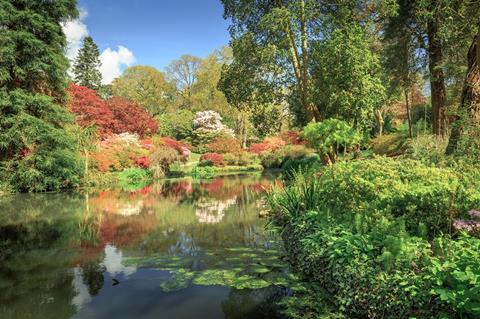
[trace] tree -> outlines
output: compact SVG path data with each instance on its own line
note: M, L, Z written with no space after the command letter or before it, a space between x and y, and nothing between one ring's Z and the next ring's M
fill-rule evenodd
M165 113L157 117L157 119L159 122L159 130L158 134L162 136L168 137L172 137L178 140L183 140L192 138L193 128L193 122L195 114L189 110L180 110L173 113Z
M325 110L322 104L318 103L313 91L318 83L313 84L316 74L312 73L315 60L315 53L319 43L335 29L348 29L348 23L361 25L367 32L375 29L371 27L372 21L380 16L389 14L395 6L392 1L362 1L352 0L328 2L309 0L250 0L246 1L232 0L222 0L225 10L224 17L232 19L231 33L234 52L234 61L239 60L241 64L248 64L248 56L263 63L252 66L245 66L243 70L248 75L241 78L263 79L259 83L277 86L275 91L283 93L298 124L305 124L313 120L318 121L325 117ZM272 73L264 72L264 65L271 71L274 65L277 69ZM253 72L259 72L254 77ZM274 76L280 73L280 77Z
M314 55L314 80L315 92L314 96L321 106L324 118L340 118L352 125L357 129L364 131L373 126L375 112L385 103L385 88L382 82L379 57L370 48L372 41L357 22L347 23L341 27L333 27L331 33L326 35L324 40L317 44L318 47Z
M232 40L232 47L234 58L231 62L223 65L221 76L218 83L218 87L224 94L228 103L237 110L236 128L236 132L245 148L249 137L254 134L252 128L259 133L260 137L267 132L278 128L278 123L266 122L261 121L261 118L268 113L273 116L269 119L275 120L279 120L280 116L277 112L284 96L284 89L282 81L282 70L276 65L275 60L276 51L273 46L259 47L255 42L253 36L249 34L248 33L236 40ZM274 127L267 125L274 124Z
M228 47L224 47L211 54L206 58L202 60L197 72L197 79L192 88L192 111L201 111L212 110L218 112L224 119L227 123L233 123L237 114L237 110L229 104L223 92L218 87L222 72L222 68L224 64L230 64L232 57L232 50Z
M446 152L448 156L452 154L456 151L463 130L461 113L467 117L467 121L472 121L477 128L480 124L480 24L478 25L478 31L471 44L468 55L468 68L465 80L460 106L460 113L457 117L453 126Z
M398 0L399 8L397 14L387 18L383 35L384 51L384 65L390 81L390 95L394 95L399 92L404 96L409 130L409 137L413 138L413 127L411 109L411 90L417 84L417 80L421 71L421 59L418 55L418 51L424 43L419 43L418 34L419 28L415 13L415 2L407 0Z
M149 66L134 66L126 69L122 76L114 80L112 84L112 91L113 95L125 98L145 107L153 116L158 115L171 110L174 108L174 102L175 88L173 84L167 81L165 75L161 72L154 68Z
M464 82L458 79L464 71L465 63L464 57L467 53L470 42L476 32L475 27L480 16L480 7L477 1L455 0L415 0L416 16L423 29L422 35L425 39L430 77L431 98L433 113L433 133L439 135L446 135L449 122L446 109L448 88L452 83L454 88L458 82ZM457 63L460 57L462 63ZM457 102L458 95L453 100Z
M67 76L68 62L64 55L66 40L60 22L77 17L76 1L72 0L44 1L25 0L21 1L0 1L1 26L0 39L0 165L3 169L2 179L7 180L19 191L36 191L55 190L73 186L78 183L81 172L81 166L77 158L74 137L65 129L65 125L72 122L72 118L61 104L65 101L65 88Z
M115 121L113 132L117 134L128 132L137 134L141 137L148 136L155 134L158 129L158 124L148 112L141 106L124 98L118 97L112 97L106 101L107 106L113 113Z
M83 46L80 50L74 62L73 69L74 78L76 84L87 87L94 90L98 90L101 88L102 76L100 72L100 68L101 64L99 57L100 54L97 46L91 37L87 36L83 42Z
M192 99L193 87L196 82L198 75L198 71L200 67L202 61L200 58L190 55L183 55L177 60L172 61L167 68L167 73L169 78L174 81L178 92L183 99L182 106L185 107L192 107Z
M311 48L311 42L315 36L314 25L310 22L318 16L319 8L313 1L254 0L248 1L222 0L225 9L224 17L232 19L233 25L230 30L233 41L242 41L241 37L247 37L252 46L259 50L274 49L275 55L271 61L275 60L276 64L282 68L290 83L297 94L302 108L307 115L307 122L312 119L319 119L319 112L312 103L310 93L311 87L310 82L311 76L309 67ZM250 54L254 55L256 51L250 51ZM234 57L237 57L234 49Z
M104 137L115 132L114 131L117 126L117 122L112 111L105 102L98 96L97 92L88 88L71 83L67 90L70 96L69 103L69 110L76 115L76 123L85 129L91 126L95 126L100 136Z
M137 134L142 137L146 135L151 135L157 132L158 124L148 112L141 106L124 98L118 97L113 97L105 101L98 96L97 92L88 88L71 84L68 89L70 95L69 108L76 116L76 122L85 129L93 125L96 127L100 137L104 138L112 134L119 134L127 132Z

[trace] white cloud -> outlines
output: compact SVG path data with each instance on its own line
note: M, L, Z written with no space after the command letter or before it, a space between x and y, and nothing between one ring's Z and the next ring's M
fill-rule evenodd
M110 84L114 79L122 74L124 66L130 66L135 60L134 54L126 47L119 45L117 50L107 48L101 53L100 57L101 65L100 70L103 79L102 84ZM90 34L87 26L84 21L88 14L87 9L80 9L79 18L65 23L62 26L64 32L66 36L68 45L67 46L66 55L71 62L75 59L83 43L84 38Z
M88 12L84 9L80 9L79 18L71 21L65 22L62 26L64 32L67 38L68 47L67 45L66 55L70 60L74 60L82 44L83 38L89 35L89 32L87 26L84 22L84 19L88 16Z
M100 60L102 64L100 68L101 73L103 78L102 83L105 84L110 84L114 79L122 74L123 67L132 65L135 61L135 57L133 53L127 48L123 46L118 46L118 50L113 50L110 48L105 49L100 56Z

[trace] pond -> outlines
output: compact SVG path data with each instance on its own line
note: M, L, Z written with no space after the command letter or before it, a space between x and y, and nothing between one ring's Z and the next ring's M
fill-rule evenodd
M284 259L279 239L265 228L266 221L258 216L265 207L264 191L274 182L275 176L248 175L223 177L209 181L169 180L134 191L111 190L89 193L31 195L23 194L0 198L0 318L157 318L281 318L276 302L288 294L295 281Z

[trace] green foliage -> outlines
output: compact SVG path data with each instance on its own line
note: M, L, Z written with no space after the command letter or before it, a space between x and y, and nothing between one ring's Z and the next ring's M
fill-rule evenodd
M68 61L64 55L65 39L60 22L76 17L77 13L75 0L61 0L54 3L46 1L25 0L20 2L2 1L0 5L0 15L2 19L2 31L0 35L0 53L2 62L0 68L0 165L2 172L2 178L10 182L11 186L20 191L37 191L56 190L77 185L81 171L75 148L74 138L63 127L73 120L61 104L65 99L65 89Z
M162 178L170 173L170 167L173 163L178 162L184 161L185 159L177 150L171 147L165 146L160 145L160 146L155 147L155 149L149 157L151 165L151 169L153 173L153 178Z
M310 146L317 150L321 155L324 160L324 163L329 164L335 163L337 159L339 149L342 148L346 152L353 147L358 147L363 137L353 128L345 122L337 119L329 119L322 122L316 123L311 123L304 128L304 136Z
M62 107L54 103L51 98L40 94L33 94L19 89L8 92L4 90L0 90L0 147L2 151L0 157L0 163L3 167L4 177L16 190L32 192L55 190L72 187L79 184L79 177L83 172L77 153L75 137L62 127L72 120Z
M461 236L458 240L452 241L441 238L437 239L434 244L438 252L437 258L432 259L429 269L429 275L433 280L432 292L439 296L440 300L446 303L453 308L460 314L469 315L480 315L480 289L479 285L480 275L480 240L466 236Z
M224 155L224 161L226 165L235 166L246 166L254 164L258 164L258 157L254 154L247 152L241 152L237 153L228 153Z
M123 189L136 189L141 188L151 182L152 176L151 172L147 170L139 168L129 168L119 173L119 177L120 185Z
M289 158L282 164L282 168L287 178L290 178L294 172L298 172L300 171L304 173L311 172L312 174L320 169L323 165L323 164L320 158L317 154L311 154L304 157L298 158Z
M80 50L74 62L73 69L74 78L77 85L84 86L94 90L98 90L101 88L102 76L99 69L101 65L99 58L100 53L98 47L90 36L87 36L83 42L83 46Z
M261 155L261 162L263 167L267 169L273 169L284 168L287 162L301 160L312 154L312 150L308 149L303 145L287 145L280 148L275 149L264 152Z
M386 98L384 84L382 83L380 65L378 56L369 48L373 39L369 39L364 27L355 23L351 23L341 28L337 28L322 42L318 44L318 49L315 53L314 59L316 64L315 88L319 91L314 95L319 100L326 118L341 118L361 130L365 130L373 125L374 112L384 104Z
M194 152L201 154L208 152L209 150L207 146L210 143L218 139L226 138L230 138L230 135L220 131L211 131L202 129L198 129L193 131L192 138L192 144L194 147Z
M275 224L283 227L282 236L293 265L304 276L333 294L335 305L348 317L408 318L413 316L418 317L473 318L480 313L478 298L478 281L480 277L478 239L462 235L457 239L443 235L450 232L453 216L465 216L466 209L480 206L479 188L474 189L453 170L428 167L417 161L376 158L370 160L344 162L322 169L318 175L296 173L292 183L283 190L272 193L269 198Z
M112 84L112 91L115 96L123 97L144 107L153 115L158 115L173 109L174 95L175 94L174 85L166 80L165 74L152 67L148 66L134 66L126 69L122 76L114 80Z
M205 167L197 166L193 168L191 174L194 179L212 179L216 174L216 168L214 167L207 166Z
M431 165L440 164L445 158L445 151L448 143L447 139L440 136L428 135L420 135L408 141L408 145L405 153L405 157L418 160L427 165Z
M385 134L381 136L378 136L371 140L371 148L374 154L378 155L387 156L397 156L401 155L405 152L408 147L408 136L403 132L396 132L389 134Z
M193 131L193 120L195 116L194 113L188 110L180 110L174 113L164 113L157 117L157 119L159 122L159 128L158 135L170 137L174 138L177 140L191 140Z

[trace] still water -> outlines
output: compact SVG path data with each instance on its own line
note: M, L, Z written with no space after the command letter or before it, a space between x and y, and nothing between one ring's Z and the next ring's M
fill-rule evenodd
M175 318L282 318L276 302L287 294L295 279L288 271L278 239L265 229L265 220L259 218L259 212L265 208L264 190L270 187L275 178L257 175L218 177L212 181L196 182L188 179L167 181L134 191L110 190L86 194L55 194L33 195L26 194L0 198L0 318L33 318L37 319L52 318Z

